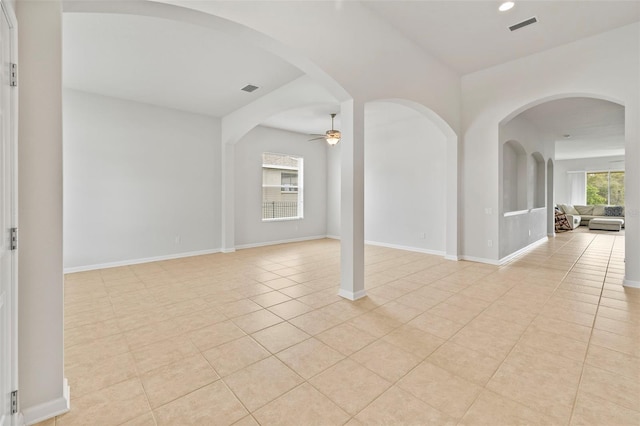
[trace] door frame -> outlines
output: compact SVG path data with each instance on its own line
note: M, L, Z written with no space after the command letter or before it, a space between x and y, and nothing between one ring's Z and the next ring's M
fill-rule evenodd
M18 249L11 251L11 275L8 298L5 302L9 310L9 320L8 329L10 353L9 360L10 371L9 380L10 389L18 390L18 284ZM10 213L10 220L13 227L18 228L18 148L17 144L18 128L18 92L17 87L9 87L9 112L10 116L8 149L10 160L10 189L9 193ZM0 11L8 23L10 40L9 63L18 64L17 20L15 12L7 0L0 0ZM18 406L18 414L9 416L9 425L14 426L22 424L22 417Z

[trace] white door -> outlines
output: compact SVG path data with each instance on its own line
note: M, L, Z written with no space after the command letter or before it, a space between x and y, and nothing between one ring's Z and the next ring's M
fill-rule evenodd
M17 274L16 251L11 249L11 229L16 226L16 177L16 147L14 143L12 97L10 83L12 42L10 25L2 2L2 13L0 13L0 64L1 68L0 77L0 229L2 238L0 244L0 426L12 425L11 394L17 383L17 312L16 308L17 294Z

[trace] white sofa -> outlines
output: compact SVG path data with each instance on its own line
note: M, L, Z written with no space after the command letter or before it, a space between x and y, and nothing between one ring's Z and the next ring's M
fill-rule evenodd
M591 219L598 218L612 218L622 219L623 223L622 227L624 227L624 217L625 211L624 206L587 205L575 205L559 204L558 206L566 215L569 221L573 224L577 222L579 225L588 226ZM574 230L577 225L574 225Z

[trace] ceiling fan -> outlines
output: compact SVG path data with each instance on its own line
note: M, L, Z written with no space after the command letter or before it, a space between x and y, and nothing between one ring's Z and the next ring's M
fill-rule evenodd
M334 119L337 114L333 113L329 115L331 115L331 130L327 130L324 135L310 135L313 136L319 136L309 140L311 141L316 140L325 139L328 144L332 146L336 145L340 141L341 137L341 132L334 129Z

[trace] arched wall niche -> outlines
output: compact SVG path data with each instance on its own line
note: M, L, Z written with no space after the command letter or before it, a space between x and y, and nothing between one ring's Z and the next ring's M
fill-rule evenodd
M532 160L531 187L532 185L532 208L543 208L545 205L545 182L546 178L545 173L545 162L544 158L540 152L535 152L531 154Z
M503 213L526 210L527 208L527 156L524 148L518 141L510 140L503 143L502 157L503 202Z

